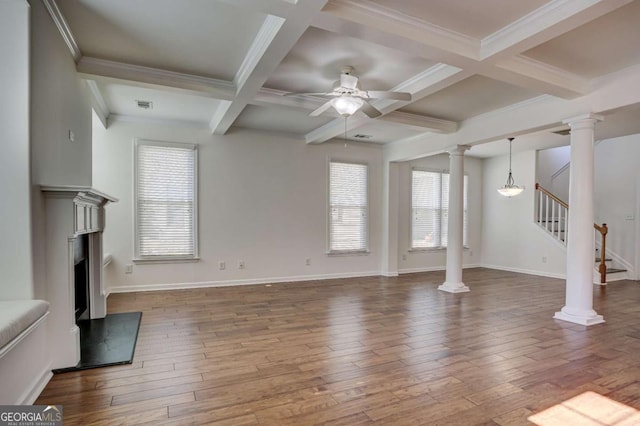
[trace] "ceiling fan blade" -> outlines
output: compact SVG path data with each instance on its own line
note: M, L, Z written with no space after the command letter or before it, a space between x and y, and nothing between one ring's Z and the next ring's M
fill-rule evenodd
M360 109L361 111L371 118L375 118L382 115L382 113L374 107L367 102L365 101L364 100L363 104Z
M313 116L314 117L319 115L326 111L327 109L331 107L331 101L332 100L328 101L315 110L310 113L309 116Z
M366 91L369 98L378 99L388 99L404 101L411 101L412 97L410 93L404 92L379 91Z
M283 96L335 96L335 94L331 92L329 93L324 92L322 93L319 92L317 93L308 92L310 93L301 93L291 92L289 93L284 93Z
M356 89L357 87L358 81L358 77L349 74L345 74L343 73L340 77L340 86L349 89Z

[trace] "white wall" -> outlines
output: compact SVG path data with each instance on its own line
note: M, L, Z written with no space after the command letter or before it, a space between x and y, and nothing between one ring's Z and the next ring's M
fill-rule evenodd
M534 211L536 151L528 151L513 155L513 175L517 184L526 186L524 193L517 197L506 198L498 194L497 188L503 186L508 170L508 156L495 157L484 160L483 174L482 259L483 266L520 272L560 277L564 277L566 272L566 249L543 232L534 222ZM541 261L544 256L547 262Z
M640 182L640 170L638 163L640 156L640 134L600 141L595 148L595 175L594 179L595 221L599 223L607 223L609 230L607 237L607 248L619 256L633 268L636 280L639 267L637 258L639 249L640 231L638 225L640 218L640 207L638 201Z
M66 45L41 1L31 1L31 110L31 180L33 248L35 293L37 298L46 299L44 244L44 202L39 185L70 185L91 186L91 108L89 100L89 93L84 82L77 77L73 59ZM75 142L69 140L69 129L75 134Z
M0 211L0 270L2 274L0 281L0 299L28 299L33 297L31 242L29 156L29 6L26 1L18 0L0 1L0 55L2 62L0 69L0 92L2 96L0 103L0 140L2 152L0 156L0 197L2 204Z
M94 186L121 201L107 206L107 222L104 236L105 252L112 253L113 261L106 269L105 279L111 291L217 284L247 283L338 276L354 276L379 273L381 264L381 231L382 151L378 146L352 143L345 148L343 144L308 145L298 138L234 128L225 136L211 135L207 128L115 121L106 131L97 124L94 129ZM131 264L134 255L133 226L133 139L137 138L199 144L199 249L201 260L196 263L166 264L135 264L132 274L124 274L126 264ZM370 185L370 255L326 256L328 157L368 162ZM237 261L242 259L247 267L243 270L237 269ZM226 261L226 270L218 270L218 261ZM305 266L305 258L311 258L311 266Z
M399 189L398 264L400 273L445 269L446 261L446 250L422 250L410 251L411 225L411 169L416 167L434 170L449 170L449 154L442 154L413 161L401 163L399 169ZM465 156L464 163L465 172L469 177L468 201L469 235L469 249L463 251L463 265L467 266L479 264L481 257L482 211L482 183L483 177L482 160L476 158Z
M569 167L565 169L554 178L552 177L570 162L570 146L564 146L537 151L537 164L536 181L542 186L564 201L568 202L569 180Z

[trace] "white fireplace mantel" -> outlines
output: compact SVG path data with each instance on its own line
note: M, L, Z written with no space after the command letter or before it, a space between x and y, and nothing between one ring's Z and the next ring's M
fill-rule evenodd
M106 314L106 295L102 279L103 261L102 233L105 226L105 205L118 199L90 187L72 186L40 186L45 198L46 218L45 255L46 261L47 299L50 303L50 319L49 324L51 340L56 343L53 348L55 353L53 367L62 368L75 366L80 360L80 349L79 332L75 318L74 241L79 235L87 234L89 246L89 310L91 318L103 318Z

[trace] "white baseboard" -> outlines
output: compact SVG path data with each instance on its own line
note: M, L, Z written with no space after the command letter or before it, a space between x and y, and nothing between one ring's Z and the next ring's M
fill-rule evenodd
M526 274L531 275L547 277L551 278L566 279L566 274L560 274L543 271L525 269L521 268L517 268L495 265L483 264L478 266L489 269L506 271Z
M19 405L32 405L36 400L49 382L53 375L50 363L41 373L37 379L33 383L28 390L20 399Z
M446 266L435 266L431 267L411 268L398 269L398 274L405 274L425 272L442 271L446 270ZM467 264L463 265L463 269L482 267L482 265L478 264Z
M275 277L254 279L238 280L217 281L182 283L173 283L109 287L107 290L107 296L112 293L120 293L146 291L171 290L178 290L196 288L221 287L249 285L271 284L303 281L326 280L330 279L351 278L374 276L378 276L382 275L380 271L364 271L366 272L342 273L280 277Z

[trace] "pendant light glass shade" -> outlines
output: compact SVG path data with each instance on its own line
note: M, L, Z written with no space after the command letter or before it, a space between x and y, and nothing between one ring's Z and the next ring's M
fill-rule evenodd
M363 104L363 100L359 98L345 95L343 95L338 97L331 100L331 104L341 116L349 116L355 113Z
M509 169L508 176L506 184L502 187L497 189L498 193L506 197L512 197L516 196L520 194L524 191L524 187L521 187L515 184L512 174L511 164L512 160L512 150L511 146L514 138L509 138Z

